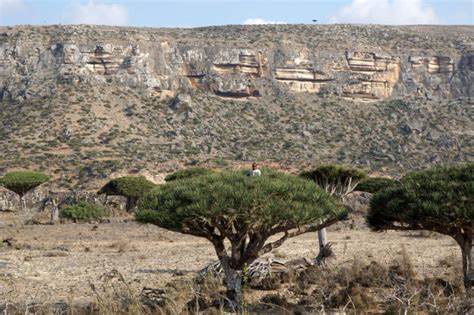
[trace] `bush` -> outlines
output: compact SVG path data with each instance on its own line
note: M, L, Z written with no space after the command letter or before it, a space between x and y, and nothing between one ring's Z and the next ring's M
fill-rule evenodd
M375 193L382 189L390 186L396 183L397 183L397 181L389 178L377 177L371 177L363 180L358 184L357 189L357 190L370 193Z
M168 182L176 180L194 177L198 176L209 175L213 173L213 171L209 169L201 167L192 167L194 168L189 168L177 171L173 173L168 175L165 177L165 181Z
M71 219L75 222L85 222L93 220L97 220L101 219L109 214L107 209L103 206L89 203L85 202L79 202L79 203L66 206L61 210L60 215L63 218Z

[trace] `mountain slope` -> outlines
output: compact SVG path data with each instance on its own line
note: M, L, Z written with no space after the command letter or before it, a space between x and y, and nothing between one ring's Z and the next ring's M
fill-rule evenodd
M182 164L192 164L213 160L221 165L225 161L271 160L292 164L296 167L323 162L334 162L352 164L373 170L394 173L422 167L432 163L446 163L472 160L474 156L473 102L474 55L471 42L474 37L474 27L398 27L333 25L329 26L281 25L252 27L234 26L194 29L149 29L79 26L21 27L0 29L0 167L4 170L29 167L48 170L65 186L80 185L118 173L158 173L171 170Z

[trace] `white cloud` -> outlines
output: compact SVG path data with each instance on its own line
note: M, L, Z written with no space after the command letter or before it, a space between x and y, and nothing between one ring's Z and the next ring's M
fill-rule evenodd
M23 0L0 0L0 15L5 15L15 13L20 11L24 9L25 8L25 4Z
M128 25L128 11L124 6L116 4L111 4L100 2L96 3L95 1L91 0L86 4L81 4L80 2L76 2L71 6L71 10L67 21L73 24L85 24L108 25Z
M433 9L428 5L424 4L422 0L352 0L352 3L344 7L334 16L330 20L331 23L349 23L372 24L388 24L392 25L411 24L439 24L440 21Z
M248 18L250 19L246 19L243 23L245 25L254 25L271 24L287 24L286 22L280 21L273 21L267 20L260 18Z

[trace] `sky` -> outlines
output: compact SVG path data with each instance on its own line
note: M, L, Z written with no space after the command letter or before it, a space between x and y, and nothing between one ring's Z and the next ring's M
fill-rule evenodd
M89 24L158 27L192 27L234 24L273 24L277 23L300 24L314 24L343 23L400 25L409 24L443 24L474 25L474 0L278 0L274 1L266 0L206 0L93 0L0 0L0 26L26 24L39 25L62 24Z

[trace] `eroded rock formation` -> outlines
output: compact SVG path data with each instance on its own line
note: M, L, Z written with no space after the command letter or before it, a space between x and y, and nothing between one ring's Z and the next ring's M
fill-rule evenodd
M350 33L339 34L340 41L348 44L344 49L337 45L324 45L330 38L319 38L317 49L311 41L294 43L291 39L280 41L252 41L248 43L228 45L227 36L218 29L181 31L186 35L179 36L179 30L168 30L130 29L71 26L53 26L44 28L24 27L0 29L0 99L23 99L55 92L51 85L59 81L75 82L80 81L112 82L138 88L149 95L165 98L174 97L178 92L193 89L202 89L221 96L239 98L252 97L279 92L329 94L357 100L376 100L409 95L436 97L470 97L473 89L465 85L473 80L473 58L466 43L442 53L426 50L421 51L416 43L407 42L404 49L378 45L377 38L359 38L367 43L363 46L356 44ZM328 34L341 30L336 26L307 27L317 36L323 31ZM248 35L245 30L238 36L244 38ZM43 88L32 88L39 85L50 85ZM389 32L404 32L395 28Z
M424 57L410 56L410 59L409 59L413 69L424 68L431 74L451 73L454 72L455 68L454 62L452 58L448 56L442 56Z

